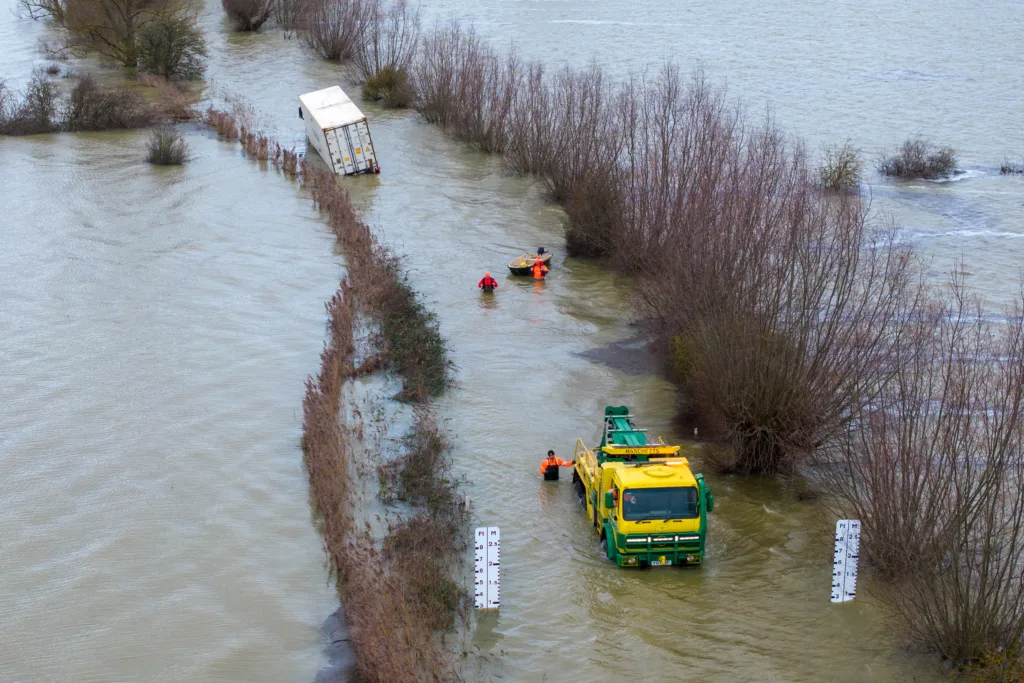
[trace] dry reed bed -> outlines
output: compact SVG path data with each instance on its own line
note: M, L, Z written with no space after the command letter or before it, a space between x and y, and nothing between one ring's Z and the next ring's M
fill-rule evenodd
M346 257L347 273L335 295L327 303L328 333L317 377L308 379L303 404L303 450L315 507L323 522L324 543L343 603L361 678L368 681L450 680L454 677L449 650L438 635L454 627L456 614L464 605L465 593L454 580L465 548L466 518L462 500L451 477L448 440L425 406L429 400L449 387L451 366L436 319L410 287L396 255L379 243L370 228L361 220L335 176L304 161L263 134L237 122L235 115L210 107L203 121L225 139L237 139L249 157L277 165L286 175L299 176L341 244ZM381 367L394 372L403 380L399 398L414 404L416 419L404 453L396 462L417 464L402 468L399 477L415 494L404 498L414 513L389 525L386 535L379 544L368 528L360 528L354 512L362 503L350 438L363 440L362 429L347 429L342 394L345 381ZM363 364L357 367L354 327L362 316L378 331L367 338Z
M361 504L340 411L343 382L364 370L356 367L353 328L357 308L378 319L386 317L379 307L396 298L387 296L386 289L405 284L379 279L391 264L374 264L373 251L385 254L353 211L346 193L330 179L304 166L303 178L314 183L314 195L342 242L350 249L349 262L359 262L342 282L338 292L327 304L330 337L321 355L321 369L316 378L308 380L303 406L303 443L312 496L324 523L324 541L338 584L361 676L368 681L452 680L452 669L448 650L434 634L454 627L454 615L466 595L452 579L459 565L466 530L461 501L448 474L446 452L433 447L448 443L423 407L430 394L428 390L404 391L418 404L416 425L408 443L425 444L402 458L403 463L429 452L431 457L413 469L419 498L408 502L422 506L415 514L390 526L380 548L369 530L356 527L353 511ZM383 334L370 338L370 344L384 342ZM370 350L386 353L382 347Z

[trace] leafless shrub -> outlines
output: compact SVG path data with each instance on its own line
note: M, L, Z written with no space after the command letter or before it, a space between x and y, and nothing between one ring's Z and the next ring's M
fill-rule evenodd
M667 340L673 340L673 360L705 426L732 447L733 467L742 471L785 472L844 427L851 410L871 396L888 360L890 337L900 325L906 307L916 299L916 278L911 253L896 242L894 230L874 227L857 195L823 195L813 182L802 148L787 146L784 135L770 122L750 128L699 75L687 86L670 68L631 99L630 127L636 137L627 137L626 230L621 252L637 272L640 307Z
M384 102L386 106L393 107L407 106L413 98L408 71L417 49L420 35L420 11L405 0L393 0L387 7L377 0L368 3L366 29L363 34L363 40L358 44L355 56L355 66L358 76L364 83L363 90L366 97Z
M66 0L18 0L17 5L17 9L22 16L26 16L35 19L48 19L58 25L62 25L66 16L67 8L67 4Z
M1007 158L1000 164L1000 174L1005 175L1017 175L1024 174L1024 162L1013 161Z
M937 148L930 142L918 136L905 141L895 154L883 154L878 163L878 171L884 175L901 179L934 179L945 178L957 173L957 160L954 150L949 146Z
M121 89L103 89L89 76L83 76L76 84L70 94L69 100L61 115L61 125L64 130L73 131L88 131L122 129L145 127L153 122L155 114L148 104L138 95Z
M42 75L36 73L30 81L19 101L5 86L0 88L0 135L27 135L54 132L58 129L58 121L59 93L56 86Z
M511 76L507 79L512 96L512 105L505 137L504 158L511 169L519 173L543 176L556 165L556 155L550 142L553 135L555 113L550 90L544 76L546 71L542 63L537 62L525 65L521 81ZM512 72L510 67L506 72Z
M160 127L153 131L147 147L147 161L155 165L181 165L187 162L190 158L188 147L181 133L169 127Z
M820 183L823 188L831 190L847 190L856 189L860 184L862 165L859 153L848 140L842 146L832 145L824 148L822 161L819 171Z
M291 37L294 33L302 24L303 17L309 8L310 0L274 0L273 11L273 18L283 30L286 38Z
M949 294L917 312L911 333L897 340L893 360L894 375L872 403L861 407L845 436L824 453L823 482L842 510L858 516L864 525L863 554L886 580L885 599L912 639L962 667L996 650L1019 654L1024 623L1024 370L1024 319L1019 301L1002 323L987 320L978 301L968 296L961 276L954 275Z
M301 21L303 43L310 52L323 59L334 61L345 61L354 57L363 38L363 34L366 29L367 17L376 0L309 0L309 6Z

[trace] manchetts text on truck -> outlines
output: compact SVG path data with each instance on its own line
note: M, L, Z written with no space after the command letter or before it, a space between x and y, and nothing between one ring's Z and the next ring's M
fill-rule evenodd
M573 481L578 495L601 540L602 548L610 559L620 566L636 567L701 564L704 558L707 534L707 515L713 510L714 498L702 475L691 473L687 459L679 456L680 446L667 445L660 437L649 444L644 430L636 427L628 408L608 406L605 410L603 432L599 446L591 452L580 438L575 448Z

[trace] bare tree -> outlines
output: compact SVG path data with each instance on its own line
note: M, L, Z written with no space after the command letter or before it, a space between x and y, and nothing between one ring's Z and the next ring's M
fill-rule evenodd
M893 376L873 402L859 410L845 437L824 452L821 480L839 512L857 515L864 525L863 554L884 579L885 600L913 639L961 666L995 650L1019 654L1024 623L1024 318L1019 301L1003 321L994 322L985 316L978 300L968 295L961 275L954 274L947 294L918 309L910 333L897 341Z
M94 51L129 68L136 68L139 56L138 36L141 30L150 22L159 17L175 16L194 22L194 17L187 6L176 0L69 0L64 24L69 32L69 46L78 50Z
M359 77L364 83L364 93L371 99L381 100L390 106L406 106L412 99L409 80L408 69L416 53L420 36L420 10L404 0L394 0L388 7L376 1L368 4L366 28L355 52L355 68Z
M275 0L273 16L279 26L283 29L286 38L291 36L302 24L303 17L309 6L309 0Z
M352 58L356 53L366 26L366 19L374 0L310 0L310 4L303 16L301 23L303 44L314 54L323 59L334 61L344 61Z
M48 19L59 25L63 24L65 20L67 9L67 4L66 0L18 0L18 10L25 16L35 19Z

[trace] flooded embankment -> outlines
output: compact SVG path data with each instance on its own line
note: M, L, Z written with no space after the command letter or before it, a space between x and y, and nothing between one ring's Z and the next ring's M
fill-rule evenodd
M316 369L324 333L324 302L334 291L343 261L327 228L299 187L239 157L238 147L193 130L188 139L198 157L183 169L152 169L142 161L143 132L0 140L4 245L0 261L0 373L0 520L6 531L0 555L0 679L311 681L325 662L323 625L337 603L310 513L299 445L303 381ZM560 213L528 179L510 177L494 158L472 153L407 112L383 112L367 104L384 174L344 181L359 209L409 266L411 281L437 312L458 369L458 385L440 402L477 523L502 527L502 610L479 621L468 644L483 654L462 673L471 680L531 681L653 679L792 681L936 680L935 664L902 651L869 598L836 608L828 604L831 558L827 524L813 504L794 501L771 481L710 477L716 496L707 565L698 571L626 571L607 565L568 485L540 485L535 464L549 447L567 459L577 436L593 440L604 404L628 404L652 432L673 439L674 389L656 376L606 362L604 350L631 338L629 282L593 263L564 260ZM431 13L467 17L499 47L513 38L528 57L580 64L595 56L617 74L666 57L697 63L756 108L770 101L781 124L815 144L848 138L871 154L919 131L959 149L969 174L957 182L893 184L871 178L875 209L894 213L940 272L962 253L973 284L995 303L1014 290L1024 237L1024 182L996 175L1002 157L1024 154L1016 119L1024 89L1009 37L1020 33L1022 17L1008 2L973 10L922 3L819 7L797 2L760 8L655 1L623 19L621 8L577 1L493 4L453 0L430 6ZM210 2L202 22L211 48L210 79L252 100L279 141L305 148L294 96L345 78L338 66L315 61L278 33L231 35L218 3ZM34 44L43 29L3 13L0 72L22 80L41 59ZM540 245L557 252L551 279L539 286L503 272L510 256ZM480 300L474 285L486 269L500 279L498 295ZM958 26L948 39L935 40L935 24Z

